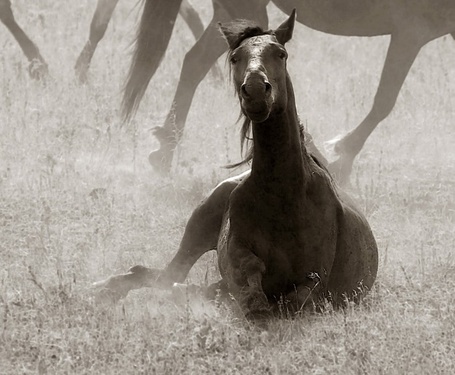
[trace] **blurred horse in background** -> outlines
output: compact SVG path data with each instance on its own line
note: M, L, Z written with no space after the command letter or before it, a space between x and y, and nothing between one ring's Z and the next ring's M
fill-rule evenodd
M48 72L48 68L47 64L41 55L39 49L31 39L27 35L18 24L15 19L11 7L11 0L0 0L0 20L9 30L17 41L26 57L29 61L29 66L28 70L30 75L33 79L40 79L45 77Z
M75 68L78 79L82 83L86 82L90 63L100 40L103 38L113 13L119 0L98 0L97 6L91 22L90 29L89 38L79 56L76 63ZM204 33L204 26L197 12L187 0L183 0L178 11L189 27L196 40ZM221 77L221 71L216 64L213 68L213 72L216 77ZM162 31L152 24L150 27L157 30L158 33ZM158 10L156 16L158 19L160 16L160 10ZM166 51L156 51L161 55ZM153 34L153 29L149 31Z
M89 66L98 44L103 37L118 1L119 0L98 0L95 12L91 21L89 38L79 56L76 62L75 68L78 79L82 83L86 82ZM29 68L29 72L32 78L37 79L42 78L48 74L48 67L37 46L25 33L15 20L12 10L10 0L0 0L0 19L5 26L9 29L19 44L30 63ZM204 26L197 12L187 0L183 0L178 11L189 27L196 40L204 33ZM218 78L222 76L220 68L216 65L213 68L213 75ZM161 55L166 51L160 51Z
M298 118L292 82L287 71L287 52L284 46L292 37L296 12L292 12L289 18L276 29L266 31L252 21L238 21L220 27L229 45L229 58L234 84L242 112L245 117L242 134L246 137L252 131L251 171L229 179L218 185L193 213L187 224L178 252L164 270L135 266L127 274L113 276L95 285L103 292L117 299L126 296L129 290L147 286L168 288L184 281L195 262L208 251L216 248L222 281L208 288L209 294L218 288L232 293L247 317L254 319L267 317L282 301L295 314L328 298L337 306L343 304L347 298L359 301L362 294L370 289L375 281L378 265L378 256L376 242L366 219L343 192L336 188L325 168L307 151Z
M389 47L372 108L362 122L350 133L333 141L332 145L340 158L329 165L329 169L341 184L348 182L354 160L368 137L380 122L389 115L395 104L400 90L412 64L421 48L430 41L447 34L455 35L455 1L451 0L326 0L271 0L277 7L288 14L293 8L297 8L297 21L316 30L336 35L369 37L385 35L391 35ZM190 106L197 87L215 61L227 50L224 43L214 30L218 22L225 22L238 18L254 20L264 28L268 27L267 6L270 0L212 0L214 9L213 18L202 36L185 56L179 81L174 98L163 127L156 127L154 133L160 143L160 148L149 155L150 164L159 171L166 172L170 170L174 150L182 136ZM136 47L124 95L122 108L125 119L129 119L137 109L150 80L156 70L167 47L177 13L182 0L147 0L139 27Z

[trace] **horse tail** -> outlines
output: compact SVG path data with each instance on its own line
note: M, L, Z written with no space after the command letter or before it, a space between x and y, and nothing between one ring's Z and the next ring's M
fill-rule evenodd
M137 110L141 100L145 92L149 82L158 68L167 48L179 10L182 0L145 0L145 5L137 33L134 53L124 90L122 102L122 115L124 120L128 121Z

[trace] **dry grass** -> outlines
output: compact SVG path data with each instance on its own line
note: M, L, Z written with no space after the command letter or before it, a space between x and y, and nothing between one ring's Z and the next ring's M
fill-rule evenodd
M155 145L148 128L162 122L171 101L184 51L193 41L180 19L167 56L149 90L139 112L130 128L120 128L118 113L121 86L129 63L129 44L133 37L137 11L131 11L132 3L121 2L108 31L95 56L88 86L77 86L72 68L85 40L94 6L93 2L14 1L17 17L40 47L53 76L45 85L31 81L26 74L26 59L4 27L1 34L0 145L0 372L6 374L27 373L113 373L372 374L451 374L455 372L454 254L455 186L454 118L455 42L446 37L425 46L408 79L393 113L374 133L359 158L353 176L353 192L370 221L380 246L380 269L376 286L365 305L293 319L273 320L267 333L250 326L231 306L216 307L198 300L176 305L165 292L138 290L113 307L95 304L89 289L92 282L136 264L164 266L178 246L187 218L200 199L228 173L219 166L239 158L236 121L238 110L231 86L208 77L199 87L188 121L187 129L171 178L157 177L147 164L148 151ZM351 128L366 114L372 100L385 53L387 38L362 39L328 36L299 26L289 47L289 65L303 119L319 144ZM209 253L193 268L190 281L203 284L206 273L216 279L216 258ZM204 1L193 1L207 21L211 11ZM271 25L282 20L282 15L272 7ZM91 190L106 189L97 199L90 196Z

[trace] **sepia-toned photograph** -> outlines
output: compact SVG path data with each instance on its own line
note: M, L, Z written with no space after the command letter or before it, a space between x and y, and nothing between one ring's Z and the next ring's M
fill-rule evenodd
M202 374L427 375L455 374L455 222L455 0L0 0L0 374Z

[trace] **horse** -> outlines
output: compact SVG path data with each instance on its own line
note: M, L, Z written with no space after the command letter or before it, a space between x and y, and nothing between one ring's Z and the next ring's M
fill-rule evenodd
M90 26L89 38L78 57L75 66L75 71L80 83L85 83L87 80L87 75L92 58L99 42L103 38L110 20L119 0L98 0L96 8ZM201 36L204 30L203 24L197 12L187 0L183 0L180 5L178 11L189 27L196 40ZM160 31L160 29L167 26L159 23L150 24L151 28ZM216 77L221 77L221 71L216 65L213 72ZM155 18L160 19L159 11ZM160 56L164 55L164 51L160 51ZM153 33L153 30L147 31Z
M284 45L292 38L295 19L295 10L277 29L266 31L252 21L239 21L219 26L229 46L229 57L234 85L244 117L243 135L252 134L251 157L251 170L221 182L193 213L188 221L178 252L163 271L135 265L125 274L113 276L96 285L117 298L125 297L129 290L145 286L171 287L175 283L182 283L193 265L204 253L212 249L217 251L221 281L208 288L213 291L214 287L229 291L235 298L246 317L254 320L270 317L283 300L292 312L299 313L329 299L338 307L350 299L357 301L371 288L377 275L378 255L375 239L366 219L343 192L336 187L326 169L306 149L297 113L293 88L287 69L287 52Z
M378 88L370 111L357 127L347 134L332 141L334 150L339 158L328 166L341 184L348 182L354 161L368 137L381 121L387 117L394 107L400 90L414 60L423 46L432 40L448 34L455 38L455 2L450 0L439 0L437 5L431 0L271 0L277 7L288 15L293 8L297 8L297 21L313 29L330 34L344 36L360 36L369 37L387 35L391 37ZM155 135L161 146L149 155L149 160L152 166L159 171L166 172L170 170L174 150L181 138L195 90L211 66L225 50L222 40L213 31L218 22L225 22L237 18L246 18L256 21L266 29L268 23L266 7L270 0L213 0L214 13L211 21L202 36L185 56L172 106L162 127L155 128ZM148 84L149 78L156 70L161 59L156 55L149 59L157 50L164 51L170 38L158 38L159 33L155 32L155 36L147 34L146 25L154 23L156 10L182 0L146 0L143 16L139 27L140 31L123 98L122 109L125 120L129 119L137 109ZM170 35L174 13L170 10L163 13L169 22L162 22L165 27L163 34Z
M17 23L11 8L11 0L0 0L0 20L9 30L19 44L22 50L29 62L28 72L33 79L43 79L48 73L48 67L46 62L40 53L39 49L36 45L27 35Z
M81 83L86 83L89 66L98 44L103 37L118 1L119 0L98 0L95 12L91 21L89 38L78 57L75 66L76 75ZM44 59L41 55L38 48L24 32L17 23L12 12L10 0L0 0L0 19L5 26L9 29L18 42L24 53L30 62L29 68L29 72L32 78L37 79L45 77L48 73L48 66ZM196 40L201 36L204 30L203 24L197 12L187 0L183 0L179 9L179 13L183 18L189 27ZM214 66L213 73L215 77L221 77L221 71L218 66Z

